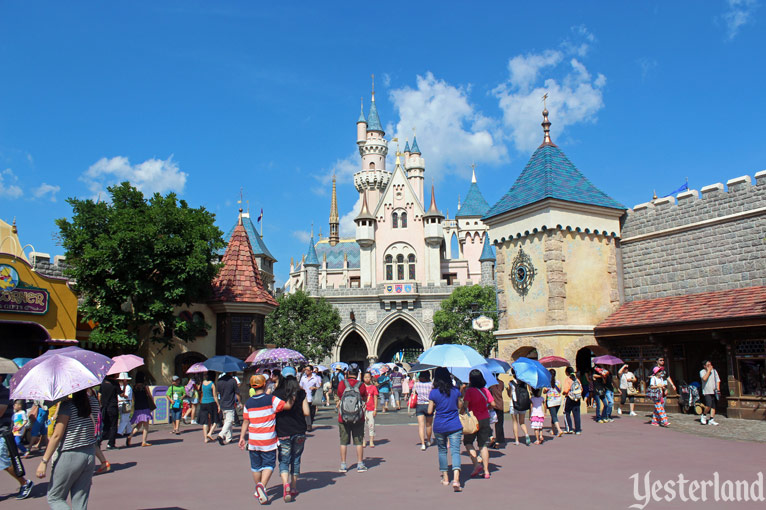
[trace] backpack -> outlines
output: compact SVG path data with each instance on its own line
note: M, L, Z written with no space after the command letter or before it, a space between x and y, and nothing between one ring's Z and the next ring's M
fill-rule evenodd
M337 391L339 385L340 379L337 373L337 372L332 376L331 380L332 390Z
M522 382L515 382L514 385L514 403L513 401L514 410L519 411L525 411L529 410L531 406L531 402L529 392L526 384Z
M350 424L356 424L364 418L365 405L361 395L360 389L362 382L357 380L355 385L348 384L348 379L346 385L340 400L340 412L343 423Z
M582 396L583 390L582 386L579 380L575 377L572 381L572 383L568 393L567 392L567 397L574 401L580 400Z

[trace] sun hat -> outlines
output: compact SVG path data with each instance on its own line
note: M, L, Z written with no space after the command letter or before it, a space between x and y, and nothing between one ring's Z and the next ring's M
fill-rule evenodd
M266 383L266 379L263 375L257 374L250 377L250 386L253 388L259 388L264 387Z
M652 374L656 374L664 369L660 368L662 367L655 366L657 367L654 367Z
M128 373L126 372L121 372L117 378L117 380L129 380L131 379Z
M281 373L283 377L292 376L296 376L296 372L295 368L291 367L286 367L282 369Z

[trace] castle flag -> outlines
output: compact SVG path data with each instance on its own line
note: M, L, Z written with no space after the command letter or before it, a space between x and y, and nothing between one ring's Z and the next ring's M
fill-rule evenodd
M261 222L263 215L263 210L261 207L260 214L257 219L257 222Z

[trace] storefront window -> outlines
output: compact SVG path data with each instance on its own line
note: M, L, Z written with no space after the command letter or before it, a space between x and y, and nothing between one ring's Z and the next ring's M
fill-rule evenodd
M741 359L738 361L740 378L742 385L742 394L754 396L766 396L766 360L762 359Z

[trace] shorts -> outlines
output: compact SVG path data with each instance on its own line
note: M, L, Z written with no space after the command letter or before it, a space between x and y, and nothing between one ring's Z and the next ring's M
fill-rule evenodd
M387 407L390 397L391 393L389 392L380 392L379 395L379 402L381 406L386 405Z
M415 411L416 416L424 416L428 417L433 415L428 413L428 404L417 404L416 407L416 413Z
M271 470L273 471L276 465L277 453L277 449L268 451L249 450L249 454L251 470L253 472L260 472L266 470Z
M715 409L717 404L717 400L715 394L704 394L703 397L704 405L713 409Z
M172 408L169 410L170 416L170 421L172 422L181 420L182 410L182 408Z
M364 427L365 423L363 419L355 423L351 424L345 423L339 423L340 446L342 446L350 444L352 440L355 446L361 446L364 441Z
M621 389L620 405L624 405L628 400L631 404L635 403L635 397L632 395L628 395L628 390L626 389Z
M210 424L211 425L217 422L217 408L215 402L211 403L207 403L201 404L200 409L200 413L197 419L197 423L204 425Z
M8 448L3 435L0 435L0 470L4 470L12 466L10 455Z
M475 440L479 449L488 446L490 438L492 434L489 417L485 419L479 420L479 431L475 434L468 434L463 436L463 444L466 446L471 446Z
M394 402L398 404L400 402L401 398L401 388L393 388L392 393L391 395Z

